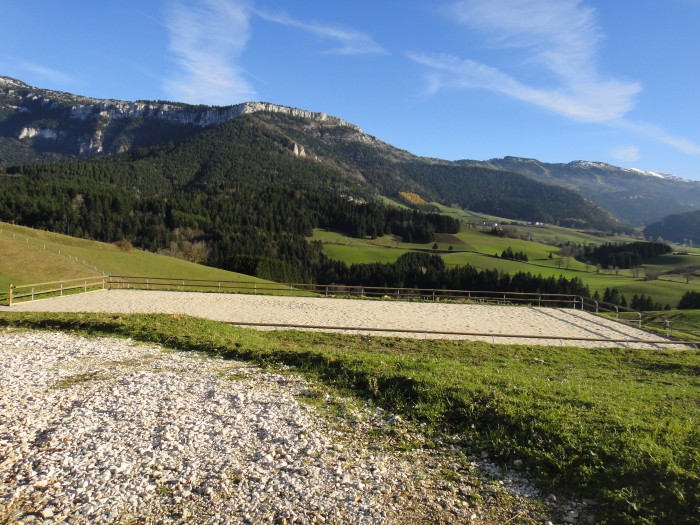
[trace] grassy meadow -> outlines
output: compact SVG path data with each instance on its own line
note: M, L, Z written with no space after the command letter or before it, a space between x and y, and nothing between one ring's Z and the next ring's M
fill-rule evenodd
M19 241L5 235L0 235L0 251L2 255L0 259L0 292L6 292L11 284L26 284L95 276L100 274L93 269L86 267L73 259L58 254L58 252L46 251L42 247L27 243L24 237Z
M692 341L696 341L700 343L700 310L672 310L661 312L653 312L648 315L647 324L647 328L664 335L670 336L680 340Z
M0 313L0 326L73 330L95 334L115 334L186 350L196 350L227 358L246 359L263 365L290 364L311 379L379 405L419 424L430 434L446 437L469 453L481 454L483 450L506 468L514 468L514 460L522 460L528 476L536 480L543 492L595 500L599 524L698 523L700 493L700 350L591 349L493 345L487 343L403 339L285 331L258 332L185 316L82 314L38 314ZM424 441L403 443L405 447L430 445Z
M0 292L6 292L10 284L21 285L99 275L103 272L113 275L135 276L232 281L270 282L249 276L192 263L184 260L135 249L125 251L112 244L86 240L0 222ZM89 266L82 264L76 260L84 260Z

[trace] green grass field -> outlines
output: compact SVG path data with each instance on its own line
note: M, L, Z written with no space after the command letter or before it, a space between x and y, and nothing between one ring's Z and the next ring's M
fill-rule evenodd
M508 469L516 458L523 461L531 479L536 479L544 493L595 499L599 504L596 515L599 524L697 524L700 489L700 351L560 348L493 345L481 342L430 341L301 332L257 332L186 316L78 314L36 314L0 313L0 325L77 330L93 334L118 334L186 350L199 350L223 357L249 360L262 364L285 364L341 392L368 399L415 422L421 422L423 431L448 438L469 453L489 452L491 458Z
M409 209L409 207L399 201L399 200L384 196L379 197L381 198L382 203L392 206L394 206L405 209Z
M443 205L439 203L433 202L430 204L436 207L441 214L448 215L467 223L472 223L484 225L484 223L500 223L508 220L507 219L487 214L479 213Z
M0 222L0 249L3 255L0 261L0 292L6 292L10 284L20 285L100 275L102 273L77 262L76 259L84 260L89 264L112 275L164 277L168 278L268 282L254 277L196 264L183 260L134 249L127 251L122 251L114 245L31 229Z
M569 279L577 276L589 286L592 294L597 292L602 296L606 288L616 288L630 301L635 294L651 295L656 302L674 307L687 290L700 291L700 277L691 277L690 282L686 284L686 277L680 273L685 267L700 266L700 248L674 247L674 251L688 251L687 255L665 255L649 262L645 267L657 270L661 274L658 280L645 280L643 270L635 276L632 270L611 271L604 269L599 271L592 265L588 265L573 258L563 258L558 255L559 248L544 242L576 242L600 244L604 242L633 241L630 237L598 237L592 234L553 226L518 226L520 230L531 232L533 240L526 240L495 236L476 228L466 228L454 235L436 234L437 250L432 249L433 243L420 244L398 242L394 237L389 235L373 239L355 239L338 233L319 230L314 231L311 239L323 242L325 252L330 258L343 261L348 264L378 263L392 263L401 255L410 251L427 251L439 254L448 266L471 265L481 270L494 269L512 274L520 271L556 277L563 276ZM508 260L497 257L508 247L527 254L528 262Z
M700 310L671 310L662 312L653 312L649 314L646 323L649 328L656 332L682 340L700 342Z
M88 268L74 260L31 244L27 244L24 238L20 241L0 234L0 252L2 256L0 260L0 292L7 292L10 284L26 284L61 280L99 275L94 269Z
M454 217L464 222L486 227L490 227L494 224L505 224L516 223L511 226L541 242L550 242L554 244L564 243L568 241L572 243L590 243L613 242L629 240L626 236L612 236L600 237L596 233L575 230L552 225L537 225L504 218L446 206L433 202L431 204L437 207L441 213Z

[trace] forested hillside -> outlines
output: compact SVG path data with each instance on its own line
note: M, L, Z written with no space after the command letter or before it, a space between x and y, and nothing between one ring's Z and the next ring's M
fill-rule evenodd
M627 269L637 267L643 263L661 255L671 253L672 249L668 244L655 242L633 242L631 243L605 243L599 246L587 246L583 255L585 259L595 262L604 268L614 268Z
M375 236L390 233L420 242L431 242L434 232L457 232L459 221L443 216L385 206L377 203L354 201L339 194L311 189L300 184L286 186L205 178L178 183L158 163L142 161L132 162L99 161L70 164L36 165L8 169L0 179L0 219L33 227L110 242L127 239L137 246L153 251L162 250L222 268L287 281L313 280L323 259L320 246L304 240L314 227L330 228L354 236Z
M479 212L515 219L552 223L564 226L612 231L627 231L629 227L617 219L609 212L586 200L571 190L535 181L523 175L483 166L473 166L452 162L417 157L383 143L352 128L330 127L310 132L303 120L285 115L260 113L255 116L294 140L307 145L306 150L338 167L349 176L359 176L380 194L400 198L401 192L413 192L426 199Z
M421 158L387 144L337 117L266 103L247 103L224 107L196 106L174 102L102 100L33 87L15 79L0 76L0 166L10 166L38 162L61 162L91 159L116 159L120 162L146 160L134 166L133 172L159 170L171 185L214 184L218 181L310 187L366 200L383 195L397 198L400 192L414 192L428 200L509 218L612 231L622 231L626 227L609 213L573 192L488 166L469 166L444 160Z
M669 215L661 220L646 227L643 233L647 236L655 239L660 237L667 240L683 244L696 244L700 243L700 211L686 213Z

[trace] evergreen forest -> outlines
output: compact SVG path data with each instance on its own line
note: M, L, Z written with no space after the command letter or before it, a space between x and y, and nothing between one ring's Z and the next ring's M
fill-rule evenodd
M584 257L606 268L610 267L614 268L627 269L639 266L643 263L661 255L667 254L672 252L672 248L667 244L658 242L642 242L622 243L605 243L599 246L592 246L586 247Z

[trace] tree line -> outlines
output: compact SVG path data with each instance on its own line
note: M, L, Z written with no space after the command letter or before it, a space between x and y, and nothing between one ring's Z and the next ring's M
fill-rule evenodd
M651 296L643 293L640 295L635 293L629 302L624 294L622 294L616 287L611 288L607 287L601 297L597 291L593 294L593 299L599 301L610 304L639 311L651 311L668 310L672 307L668 304L663 304L654 300Z
M656 242L642 242L622 243L605 243L599 246L590 245L585 247L583 257L605 267L625 269L633 268L639 266L646 261L665 254L671 253L672 249L668 244Z
M509 246L501 253L500 257L503 259L513 260L525 262L528 262L528 256L524 251L520 251L514 252L512 248Z
M373 286L387 288L443 289L452 290L468 290L573 295L590 297L590 289L577 277L569 279L562 276L558 278L532 274L528 272L518 272L512 275L496 270L479 270L470 265L447 267L443 259L438 255L420 252L410 252L400 256L395 263L369 263L348 265L340 261L326 260L320 269L318 280L319 284L328 284L341 283L353 286Z

